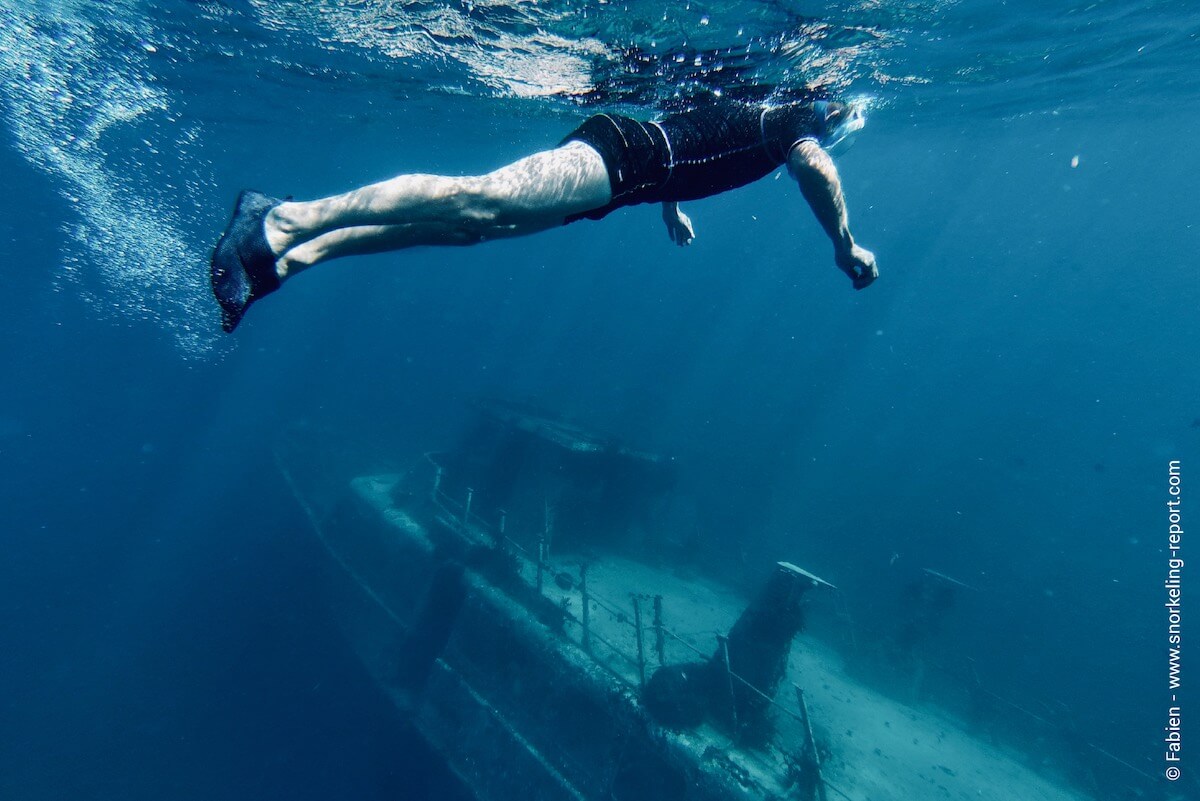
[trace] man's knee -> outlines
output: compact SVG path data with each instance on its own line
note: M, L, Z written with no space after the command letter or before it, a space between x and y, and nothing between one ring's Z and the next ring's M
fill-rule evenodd
M505 192L486 176L463 179L455 196L456 216L459 223L469 230L482 230L490 228L500 222L505 215L508 198Z

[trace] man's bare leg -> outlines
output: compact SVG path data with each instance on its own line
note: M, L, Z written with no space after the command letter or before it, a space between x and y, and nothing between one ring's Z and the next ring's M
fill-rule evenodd
M404 175L333 197L307 202L286 202L274 208L265 219L266 238L273 252L281 254L276 266L281 280L315 264L342 256L386 251L421 245L467 245L498 238L524 235L560 225L566 217L606 205L612 197L606 168L599 154L587 144L572 142L560 148L538 153L483 176L452 177L420 174Z
M532 222L520 225L494 225L481 234L454 224L433 222L397 225L357 226L337 229L318 236L292 248L279 257L276 268L281 280L292 276L317 264L343 257L394 251L417 246L466 246L488 240L525 235L560 225L562 219L552 219L540 227Z
M283 280L312 265L338 256L397 249L419 245L462 245L537 232L561 224L567 217L607 205L612 197L604 160L593 147L580 142L571 142L552 150L538 153L483 176L455 177L428 175L405 175L334 197L308 202L282 202L251 190L241 193L229 224L213 252L209 271L213 292L221 308L223 330L232 333L251 304L277 289Z

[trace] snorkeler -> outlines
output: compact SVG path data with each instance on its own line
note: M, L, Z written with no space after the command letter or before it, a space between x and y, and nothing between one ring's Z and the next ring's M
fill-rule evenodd
M865 122L859 109L826 99L770 105L725 100L649 123L609 113L590 117L551 150L537 153L483 176L453 177L410 173L332 197L306 202L281 201L252 191L241 192L230 224L213 252L210 275L213 291L221 307L223 330L232 332L252 304L301 271L334 258L427 245L464 245L534 233L586 218L598 220L619 207L659 202L670 239L682 247L695 239L691 221L679 208L679 202L711 196L760 179L785 163L834 247L835 264L862 290L878 277L874 254L856 244L850 232L841 182L828 150L847 143Z

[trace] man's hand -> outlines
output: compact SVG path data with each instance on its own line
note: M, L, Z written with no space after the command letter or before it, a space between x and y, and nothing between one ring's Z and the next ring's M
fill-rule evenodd
M835 253L835 260L838 267L852 280L854 289L860 290L870 285L879 275L874 254L870 251L857 245L851 245L849 250Z
M662 207L663 219L667 227L671 240L678 245L683 246L691 244L695 237L693 227L689 217L680 210L677 203L663 203Z

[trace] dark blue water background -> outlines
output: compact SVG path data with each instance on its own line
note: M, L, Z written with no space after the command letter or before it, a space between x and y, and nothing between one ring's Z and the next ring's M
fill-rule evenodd
M937 27L984 11L962 3L879 10L881 25L909 36L883 52L891 65L926 62L931 83L873 84L865 67L840 74L846 88L882 98L856 148L840 160L857 238L878 254L883 278L860 294L832 267L829 248L787 176L687 206L699 233L691 249L672 247L653 208L633 209L531 238L451 251L414 251L326 265L256 307L234 337L222 339L203 282L204 259L241 186L311 198L405 171L480 172L556 142L586 111L576 100L516 98L502 88L480 88L434 57L398 68L360 44L331 44L321 31L254 25L282 6L172 3L146 14L134 77L164 94L168 106L107 127L93 150L71 149L96 112L53 114L31 132L18 119L63 101L52 91L30 106L39 63L74 76L75 108L105 91L103 66L130 60L126 30L87 54L33 47L7 60L0 253L7 301L0 322L0 511L0 798L425 798L440 792L416 741L361 671L314 593L320 552L271 461L278 430L293 424L335 432L343 461L390 469L453 439L479 394L531 400L678 459L703 561L762 565L787 557L837 581L867 635L888 631L900 589L927 565L979 587L953 610L936 649L972 658L988 687L1039 708L1064 704L1087 740L1156 775L1166 701L1164 596L1166 461L1182 459L1186 494L1200 446L1195 183L1200 112L1174 71L1197 68L1169 53L1141 72L1129 56L1042 73L1028 54L1124 47L1145 22L1150 50L1195 41L1195 20L1181 4L1103 4L1112 25L1086 32L1059 27L1053 14L1026 9L1031 42L1015 27L938 40ZM66 5L21 12L52 33L67 18L105 29L97 11ZM585 102L658 102L614 85ZM130 192L146 198L145 215L129 210ZM113 13L137 22L140 9L124 3ZM755 68L773 82L777 65L768 57Z

